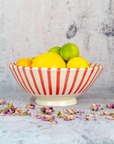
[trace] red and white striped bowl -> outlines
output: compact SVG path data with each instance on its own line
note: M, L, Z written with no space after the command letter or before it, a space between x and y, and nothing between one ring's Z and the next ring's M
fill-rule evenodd
M99 64L95 64L91 63L91 68L40 68L30 67L16 66L14 62L9 64L9 67L13 75L17 82L21 87L23 89L28 93L36 97L36 103L40 105L44 105L59 106L73 105L77 103L76 98L78 96L88 90L91 85L92 85L99 75L104 67L103 65Z

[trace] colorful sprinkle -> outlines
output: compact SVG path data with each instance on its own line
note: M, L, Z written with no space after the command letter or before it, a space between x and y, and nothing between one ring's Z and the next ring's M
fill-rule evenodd
M86 112L80 110L75 113L80 115L81 115L81 114Z
M29 116L33 116L33 114L32 113L28 113Z
M97 121L97 116L95 116L94 121Z
M72 109L67 109L66 107L66 111L70 114L76 114L76 111Z
M3 99L1 100L0 101L0 105L2 105L6 103L6 101L7 100Z
M98 114L102 116L107 114L105 113L107 112L99 112Z
M51 115L54 110L53 107L43 107L40 109L42 114L46 114Z
M26 108L29 109L35 109L35 105L31 103L30 102L27 106L26 104Z
M17 108L15 111L15 114L21 114L22 111L21 108Z
M60 110L57 114L58 119L59 118L63 118L64 116L64 115Z
M3 108L5 109L0 110L0 112L5 112L6 115L9 111L9 109L7 108Z
M66 121L72 120L72 119L76 118L76 116L65 114L64 119Z
M110 103L106 105L106 108L114 108L114 103Z
M89 118L88 117L84 117L84 121L89 121Z
M112 118L108 116L105 118L112 120L114 120L114 115Z
M54 125L58 123L59 122L55 121L53 123Z
M80 116L75 116L75 118L80 118Z
M99 108L98 105L97 106L94 102L91 107L91 110L96 111L98 111Z
M50 117L51 116L46 116L46 115L41 118L45 121L47 121L54 122L55 118L54 116Z
M9 109L11 113L15 111L15 109L13 105L13 103L9 103L7 108Z
M91 113L88 115L91 117L95 117L95 114Z
M42 117L42 115L36 115L34 116L38 119L41 119Z
M26 111L22 111L21 113L21 117L22 116L28 115L28 112Z
M99 107L103 108L103 105L99 105Z
M5 116L6 115L5 112L0 112L0 116Z

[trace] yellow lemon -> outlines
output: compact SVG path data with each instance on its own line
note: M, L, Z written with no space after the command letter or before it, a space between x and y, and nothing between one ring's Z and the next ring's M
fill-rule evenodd
M53 47L47 52L56 52L54 53L60 54L60 51L61 47L55 46L57 47Z
M19 59L16 63L17 66L23 66L30 67L32 63L32 60L31 60L27 58L23 58Z
M36 57L32 57L29 59L33 61L35 58Z
M90 68L91 67L87 60L86 60L83 58L79 56L80 57L75 57L69 60L67 64L67 68Z
M65 61L69 61L70 59L74 57L78 57L80 52L79 53L79 49L75 44L71 43L66 43L68 44L63 45L61 49L60 50L60 54Z
M48 53L44 53L36 57L33 62L31 66L31 67L35 67L50 68L66 68L66 63L65 62L60 55L54 52L46 52Z

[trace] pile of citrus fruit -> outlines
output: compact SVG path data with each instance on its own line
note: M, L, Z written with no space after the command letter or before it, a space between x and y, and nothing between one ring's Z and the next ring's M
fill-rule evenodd
M61 47L55 47L51 48L48 52L44 53L41 54L35 57L29 58L31 59L25 58L19 59L16 63L17 66L35 67L48 68L89 68L90 66L90 65L87 60L86 61L83 57L79 56L80 52L78 47L74 44L72 43L68 43L66 44Z

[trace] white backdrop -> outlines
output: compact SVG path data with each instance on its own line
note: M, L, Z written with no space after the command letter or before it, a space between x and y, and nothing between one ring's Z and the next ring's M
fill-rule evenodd
M24 92L18 85L12 75L8 67L8 63L15 61L21 58L25 57L29 58L40 54L48 51L52 47L57 46L61 46L68 42L75 43L79 47L80 51L80 55L90 62L104 64L105 68L104 69L96 81L88 91L92 92L105 93L114 93L114 0L68 0L70 1L62 0L17 0L0 0L0 95L8 94L19 91L24 94Z

